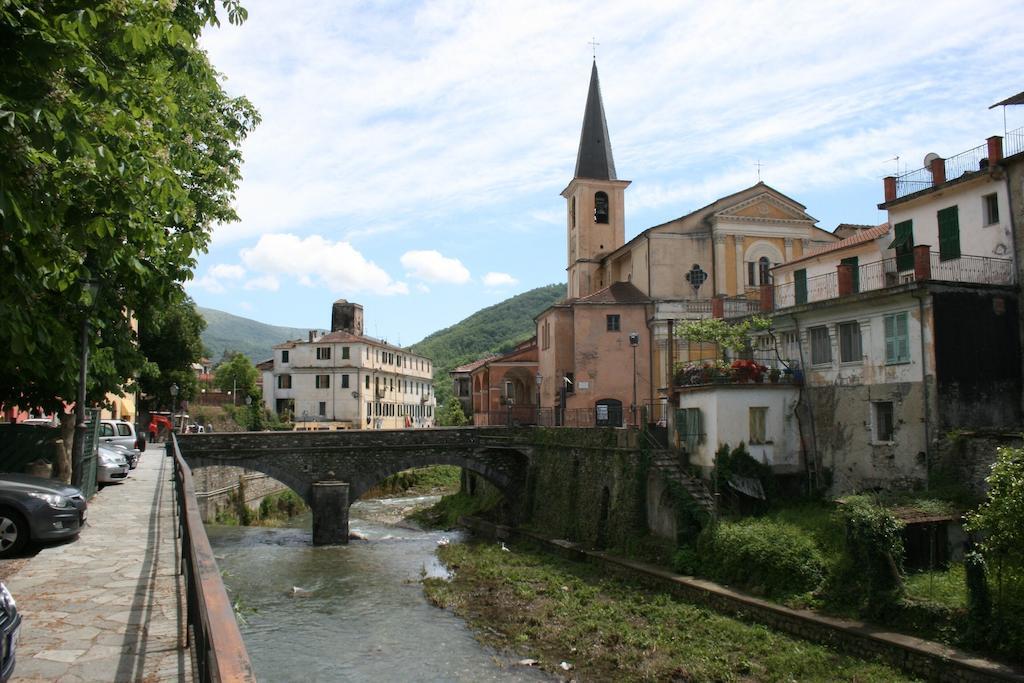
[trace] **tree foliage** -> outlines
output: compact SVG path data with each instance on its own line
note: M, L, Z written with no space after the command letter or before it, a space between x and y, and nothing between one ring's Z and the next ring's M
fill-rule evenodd
M183 297L166 307L149 307L139 313L139 346L148 361L140 376L140 388L146 395L154 397L159 406L170 406L172 401L169 389L172 384L179 386L178 400L189 401L196 395L198 387L192 365L201 359L203 352L201 335L206 323L189 297Z
M769 319L759 316L753 316L740 322L731 322L718 318L708 318L699 320L683 321L677 324L675 334L691 343L714 343L722 349L730 349L736 351L743 351L748 345L751 331L768 329L771 323Z
M230 202L240 175L240 143L259 119L247 99L227 97L197 38L205 25L217 23L215 0L76 2L72 0L0 0L0 271L5 275L0 294L0 344L9 351L0 363L0 400L53 407L76 394L79 330L83 321L90 323L93 356L88 393L95 400L123 385L145 362L126 314L170 305L181 297L181 283L191 276L196 254L207 249L212 224L236 219ZM236 0L222 1L232 24L246 17ZM95 298L86 282L99 285Z
M1024 568L1024 448L1000 447L997 452L997 458L986 481L988 488L987 498L976 511L968 515L966 528L970 531L983 532L984 536L981 545L983 552L992 559L1005 560Z
M225 392L235 391L238 397L252 397L256 399L259 393L256 386L258 372L248 357L241 353L236 352L230 359L216 368L214 379L216 386Z
M465 414L460 401L457 397L452 396L447 399L442 408L438 411L437 420L439 426L463 426L469 424L470 421Z

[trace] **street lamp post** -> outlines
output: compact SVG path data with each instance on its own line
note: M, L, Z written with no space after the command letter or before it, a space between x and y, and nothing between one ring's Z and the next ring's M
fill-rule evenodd
M537 389L537 425L540 426L541 424L541 393L543 377L541 373L538 371L535 376Z
M629 342L633 352L633 395L631 407L632 419L634 428L638 427L637 418L637 385L636 362L636 353L639 342L639 334L633 331L629 336Z
M72 452L72 465L71 480L73 485L80 487L82 483L84 462L84 452L86 429L86 414L85 410L89 351L88 339L89 333L89 317L88 310L83 311L80 333L80 360L78 393L76 398L75 415L75 434ZM93 306L99 286L95 280L89 280L82 283L85 292L89 293L89 308Z
M171 424L172 425L171 429L172 435L176 430L177 397L179 392L179 387L175 382L168 388L172 399Z

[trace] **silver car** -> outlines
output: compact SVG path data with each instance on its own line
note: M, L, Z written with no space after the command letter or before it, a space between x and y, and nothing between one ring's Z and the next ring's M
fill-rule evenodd
M0 558L15 555L30 541L46 541L61 540L77 536L87 516L87 503L82 493L78 488L64 484L59 481L15 473L0 474Z
M122 450L100 446L98 449L97 472L97 483L120 483L127 477L130 469L128 462Z

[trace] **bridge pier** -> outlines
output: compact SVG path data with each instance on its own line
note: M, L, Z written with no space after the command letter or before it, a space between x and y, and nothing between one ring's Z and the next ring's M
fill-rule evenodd
M347 544L349 540L349 483L338 481L319 481L312 484L312 538L314 546L327 545Z

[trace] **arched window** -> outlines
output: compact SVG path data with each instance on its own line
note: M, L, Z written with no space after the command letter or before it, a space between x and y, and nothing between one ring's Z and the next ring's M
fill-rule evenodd
M608 195L602 191L598 191L594 197L594 217L595 223L606 224L609 222L609 204Z
M765 285L770 283L770 274L769 270L771 266L769 259L765 256L763 256L758 260L759 276L759 285Z

